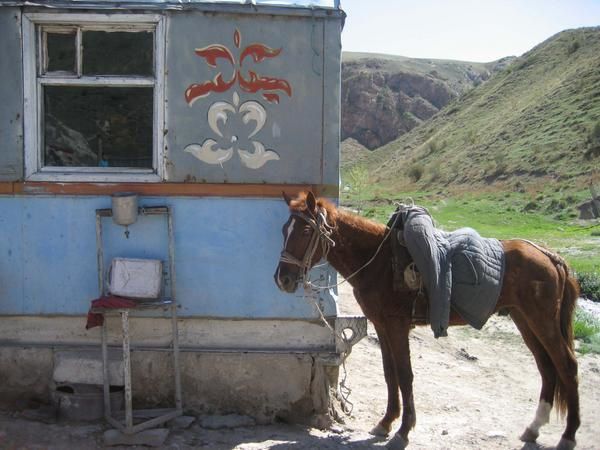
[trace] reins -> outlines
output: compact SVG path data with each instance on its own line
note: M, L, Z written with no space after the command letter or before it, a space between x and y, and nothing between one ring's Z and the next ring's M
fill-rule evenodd
M300 265L300 261L291 255L294 261L287 261L283 259L285 251L282 251L282 257L279 261L288 262L298 265L303 269L303 283L305 287L309 287L314 290L324 290L338 287L347 282L371 264L379 254L384 244L388 239L392 231L395 227L399 219L400 215L396 215L391 227L389 227L383 239L370 259L355 271L343 280L337 283L330 285L322 286L312 283L308 277L308 272L311 270L310 263L317 247L316 243L308 259L307 258L308 250ZM326 216L321 213L317 216L322 217L326 225L327 232L318 235L318 238L327 239L328 243L322 257L326 259L330 247L334 247L335 243L330 236L333 229L326 221ZM302 213L293 212L292 215L296 215L306 220L316 231L317 227L310 222L310 218ZM313 233L311 240L311 245L313 239L318 233Z

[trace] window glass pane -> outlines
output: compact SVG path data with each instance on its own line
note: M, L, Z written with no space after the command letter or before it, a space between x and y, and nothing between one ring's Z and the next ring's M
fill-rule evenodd
M153 75L153 32L121 32L83 31L83 75Z
M115 87L44 86L44 166L86 167L117 167L152 168L153 142L152 133L153 111L153 87L131 88Z
M76 35L75 31L68 33L46 33L47 51L47 72L60 71L65 71L73 73L76 71L76 51L75 47L76 39L75 40Z

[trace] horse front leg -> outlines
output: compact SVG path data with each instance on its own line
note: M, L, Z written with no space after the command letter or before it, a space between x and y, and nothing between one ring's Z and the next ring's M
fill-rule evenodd
M409 442L408 435L410 431L416 424L416 415L413 396L413 375L410 357L409 339L410 325L410 317L401 318L391 321L387 329L392 331L388 336L398 384L401 390L403 402L402 421L400 428L385 447L390 450L401 450L405 449Z
M399 394L398 387L398 380L396 375L394 361L388 339L385 330L376 325L375 327L379 341L381 350L384 374L387 388L387 403L386 412L384 416L374 428L369 433L378 436L387 436L391 430L392 424L399 416L400 412Z

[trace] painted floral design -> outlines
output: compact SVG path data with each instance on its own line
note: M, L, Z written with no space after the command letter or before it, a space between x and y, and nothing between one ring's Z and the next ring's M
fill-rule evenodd
M230 159L236 150L243 165L251 169L258 169L269 161L280 159L278 153L271 149L267 149L263 143L256 139L252 139L265 125L267 118L266 110L259 102L251 100L240 104L239 94L234 91L232 103L218 101L209 106L207 119L210 128L216 134L215 138L206 138L202 144L190 144L183 149L205 163L222 165ZM242 91L252 94L260 92L263 99L271 103L279 103L281 92L292 97L292 88L286 80L261 75L249 69L245 75L242 70L244 62L249 57L256 63L278 56L283 49L274 49L256 42L241 49L241 33L236 29L234 33L234 44L239 54L239 59L236 59L228 47L220 44L214 44L195 50L196 54L204 59L209 66L216 68L218 59L228 61L234 69L231 79L226 80L221 72L217 73L213 79L190 85L185 92L185 99L190 106L199 99L209 96L212 92L224 93L237 84Z
M267 115L263 106L256 101L249 101L239 104L239 96L236 91L233 95L233 103L221 101L213 103L208 111L208 124L218 137L217 140L209 138L201 144L191 144L185 147L184 151L188 152L200 160L209 164L223 164L231 158L236 148L243 165L251 169L258 169L271 160L280 160L279 155L273 150L267 149L261 142L250 139L262 129L266 121ZM231 117L238 114L243 124L248 126L248 135L244 142L231 132L227 133L226 129Z
M262 97L269 102L279 103L279 91L292 97L292 89L289 83L283 79L260 75L250 69L245 76L242 70L244 62L249 56L256 64L268 59L276 57L281 53L282 49L274 49L259 43L252 43L241 50L238 61L228 47L220 44L213 44L203 48L196 49L195 53L204 59L209 66L216 68L218 59L223 59L229 62L234 69L232 78L226 81L220 71L213 79L190 85L185 92L185 98L188 104L192 105L196 100L207 96L212 92L222 93L228 90L237 83L243 91L250 93L262 92ZM234 33L234 46L240 50L241 40L241 33L236 29Z

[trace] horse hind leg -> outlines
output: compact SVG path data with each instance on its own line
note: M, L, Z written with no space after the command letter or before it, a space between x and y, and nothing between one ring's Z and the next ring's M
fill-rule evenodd
M567 425L556 450L572 450L575 446L575 434L580 425L577 364L573 348L572 317L577 297L577 287L565 272L564 279L564 290L558 288L562 283L557 283L557 290L563 294L559 299L560 307L559 315L553 314L553 308L546 308L547 316L541 318L539 308L536 315L524 313L523 317L527 320L527 324L545 350L551 361L556 374L556 380L554 392L555 405L561 413L567 412ZM552 295L546 295L545 298L556 299L556 293ZM531 317L536 317L535 321Z
M576 284L569 276L565 267L558 271L562 276L561 297L559 298L560 308L559 314L547 322L548 326L542 329L543 323L536 321L531 327L551 358L557 374L557 383L555 391L555 403L560 413L566 413L566 427L556 448L558 450L571 450L576 446L575 435L580 425L578 382L578 366L574 351L572 323L575 306L578 295L578 289ZM541 328L536 331L535 325Z
M567 426L555 450L572 450L575 446L575 434L580 425L577 364L575 355L558 331L552 335L543 337L540 340L546 349L551 358L557 373L557 380L555 392L555 399L560 412L566 411L567 415Z
M535 442L539 435L539 431L541 427L549 422L550 412L553 405L555 386L556 388L556 371L551 359L543 346L529 327L526 320L518 310L514 309L510 311L511 318L519 330L526 345L533 355L542 380L542 384L537 411L534 419L521 435L520 440L524 442Z
M555 339L553 343L549 342L546 348L550 354L558 375L555 397L556 403L558 403L559 411L567 413L567 425L559 443L555 450L572 450L576 445L575 436L576 432L580 425L579 401L578 386L578 366L574 353L562 339L559 335L559 340ZM552 353L551 349L552 345L556 345L557 349Z

